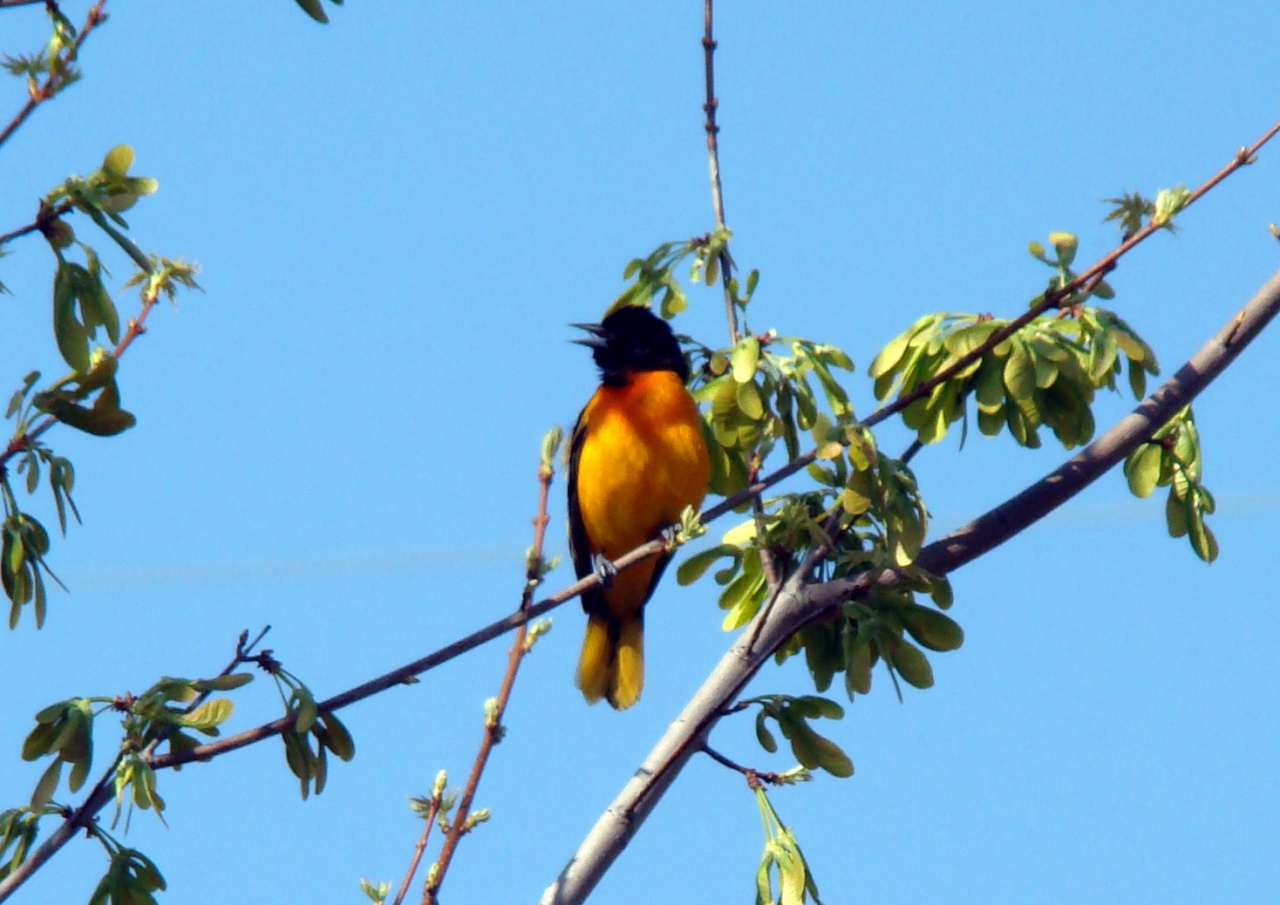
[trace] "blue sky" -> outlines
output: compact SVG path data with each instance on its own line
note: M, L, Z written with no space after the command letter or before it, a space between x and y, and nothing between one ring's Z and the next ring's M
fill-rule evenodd
M38 195L124 141L162 188L129 217L144 249L200 260L205 291L158 310L120 367L124 404L139 416L136 429L106 442L58 429L48 440L76 463L83 524L55 546L53 564L73 591L55 596L42 632L28 622L1 639L6 689L0 700L0 803L25 802L42 766L16 763L33 712L65 696L140 691L160 675L216 673L242 629L273 625L267 646L322 696L350 687L505 614L517 604L542 432L573 420L596 376L567 323L595 319L618 292L627 259L711 228L701 110L701 4L348 2L321 28L284 0L253 5L151 2L120 3L84 49L85 81L44 109L3 150L0 232L29 221ZM952 903L1266 900L1279 881L1275 708L1280 679L1269 638L1275 598L1267 568L1277 537L1277 335L1266 335L1196 404L1222 557L1209 567L1165 534L1160 500L1133 501L1117 472L1041 525L953 576L965 647L933 658L937 687L897 702L884 674L829 732L854 759L856 776L777 791L771 800L803 844L827 902L914 900ZM1203 181L1280 117L1273 66L1280 25L1270 4L1082 4L722 4L717 63L726 208L739 264L762 271L751 323L840 345L860 366L849 386L860 412L873 408L865 367L882 344L927 310L1020 312L1047 275L1024 247L1054 229L1079 233L1082 261L1101 257L1117 239L1099 198ZM482 701L496 692L506 652L500 642L344 713L359 752L305 805L274 741L161 780L170 828L137 814L128 839L155 859L171 884L165 902L360 902L359 877L399 880L419 827L404 803L445 766L460 783L480 735ZM453 902L535 900L727 644L711 587L665 583L650 606L648 682L641 705L623 714L585 705L571 683L583 617L566 606L526 663L479 799L495 817L463 844L444 891ZM1126 259L1113 278L1117 309L1155 348L1168 374L1224 322L1280 264L1267 224L1280 219L1280 145ZM762 841L754 802L739 777L703 758L693 761L592 900L749 901ZM914 461L938 534L997 503L1060 463L1063 453L976 438L961 452L952 436ZM48 323L49 252L26 239L0 265L6 338L0 380L13 387L32 366L59 371ZM96 847L77 841L15 898L28 903L85 900L104 864ZM725 336L718 296L696 286L678 328L713 343ZM0 51L33 50L44 37L44 15L33 8L0 13ZM765 769L792 765L760 751L743 716L716 728L716 748ZM276 715L275 693L261 680L238 694L233 731ZM752 693L803 691L802 663L761 673ZM563 553L562 482L555 497L550 550ZM1132 404L1115 396L1096 410L1106 426ZM886 424L882 446L904 448L906 432ZM16 80L0 96L3 110L23 101Z

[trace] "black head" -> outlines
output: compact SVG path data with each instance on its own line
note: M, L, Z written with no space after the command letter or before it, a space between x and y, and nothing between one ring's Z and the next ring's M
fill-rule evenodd
M687 381L689 374L687 363L671 329L667 323L646 308L629 306L621 308L606 316L600 324L573 324L592 334L591 338L574 341L593 348L593 357L602 374L604 384L617 385L624 383L630 372L667 370L678 374L683 381Z

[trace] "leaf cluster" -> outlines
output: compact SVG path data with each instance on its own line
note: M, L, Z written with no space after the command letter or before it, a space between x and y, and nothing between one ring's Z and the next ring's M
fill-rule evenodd
M800 455L803 435L808 432L828 436L833 423L820 406L823 400L838 426L849 427L854 424L853 410L843 386L833 375L833 369L853 370L849 356L835 346L800 339L778 337L771 333L746 334L730 349L695 348L691 359L697 377L692 392L696 401L707 403L706 430L712 461L711 491L726 496L738 491L781 441L789 460ZM821 398L814 392L814 379L822 392ZM754 292L754 279L748 278L749 288ZM791 354L778 351L783 343Z
M167 888L164 878L154 863L142 853L135 849L109 844L107 849L112 853L108 869L91 896L88 905L156 905L154 893Z
M1202 462L1200 438L1190 407L1185 407L1156 432L1151 439L1134 450L1125 460L1123 470L1131 492L1140 498L1146 498L1158 487L1169 487L1165 513L1169 535L1175 538L1186 536L1197 556L1206 562L1213 562L1218 557L1218 543L1212 531L1205 523L1204 518L1215 511L1216 505L1213 495L1202 485Z
M0 528L0 584L10 601L9 628L14 629L20 620L22 608L28 603L33 603L37 628L42 626L46 615L47 595L44 579L45 573L57 581L44 559L50 547L49 534L39 521L10 505L11 492L6 483L0 490L4 490L6 516Z
M809 721L820 718L842 719L845 710L837 703L824 697L810 695L795 697L784 695L767 695L746 700L741 703L760 706L754 723L758 741L767 752L774 753L778 750L777 740L766 724L766 720L772 720L790 745L792 751L800 765L809 770L820 768L837 777L850 777L854 769L851 760L839 746L813 729Z
M6 55L0 64L10 75L25 79L29 97L47 101L82 77L82 71L75 65L77 29L55 3L48 3L45 8L51 20L51 34L43 49L30 54Z
M121 317L104 280L109 275L97 250L80 240L66 217L76 211L84 214L141 268L124 285L141 287L144 315L162 292L172 299L179 287L196 288L194 264L143 254L123 232L129 227L122 214L159 186L153 178L129 176L134 154L126 144L108 151L100 167L87 177L70 177L43 198L36 222L10 236L39 231L55 254L52 300L52 325L57 348L73 371L42 390L35 391L41 372L31 371L11 397L4 416L15 421L12 438L0 462L0 491L5 501L4 550L0 557L0 575L10 607L10 628L17 626L22 606L34 601L36 627L43 626L47 602L43 574L52 575L44 561L49 549L49 536L36 518L22 511L14 495L5 461L13 457L31 495L39 485L42 465L46 467L60 528L66 534L68 509L80 519L70 495L76 475L70 461L55 454L38 438L54 420L95 436L111 436L133 427L137 418L121 406L117 355L95 344L100 338L122 349L138 328L131 322L128 334L122 333ZM70 259L68 249L78 246L84 261Z
M313 694L307 686L286 670L276 668L272 673L285 704L287 714L295 717L293 725L281 733L287 763L291 771L299 781L301 798L305 801L311 793L320 794L327 783L328 769L328 751L344 761L350 761L355 755L354 741L344 724L331 712L320 712Z
M972 399L980 432L992 437L1007 429L1016 442L1031 449L1041 446L1040 427L1047 427L1067 450L1090 442L1096 430L1092 407L1098 389L1115 390L1118 376L1127 364L1128 386L1137 400L1146 394L1146 376L1160 373L1154 352L1123 318L1106 308L1075 306L1057 315L1041 315L993 343L1013 322L987 315L936 313L921 318L887 344L868 367L877 399L904 398L928 382L932 387L904 407L901 419L925 445L940 441L952 423L962 419L966 434Z
M50 813L56 813L59 809L55 806L47 806L42 813L34 813L25 807L7 809L0 813L0 881L4 880L26 860L32 849L38 836L40 818Z
M765 847L756 876L756 905L803 905L807 896L817 905L821 905L818 887L793 831L782 823L763 788L756 788L755 793L764 829ZM776 898L773 893L773 877L776 873L778 892Z

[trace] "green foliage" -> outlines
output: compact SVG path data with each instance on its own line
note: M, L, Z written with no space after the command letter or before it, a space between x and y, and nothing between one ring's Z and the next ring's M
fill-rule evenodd
M1145 499L1158 487L1169 487L1165 511L1168 530L1172 538L1187 536L1195 554L1206 562L1213 562L1218 556L1219 548L1215 536L1203 519L1214 512L1217 506L1211 493L1203 486L1200 438L1190 406L1180 411L1154 434L1151 439L1137 448L1126 458L1123 468L1131 493Z
M1006 429L1018 444L1032 448L1040 447L1039 427L1048 427L1067 449L1090 442L1096 428L1091 408L1097 389L1115 390L1118 375L1127 367L1128 386L1137 400L1146 394L1146 376L1160 373L1154 352L1123 318L1108 309L1075 305L1055 315L1040 315L1009 334L1010 321L982 315L936 313L923 317L894 339L876 356L869 369L877 399L912 399L902 410L902 419L922 443L937 443L953 422L962 419L967 430L970 399L975 403L978 427L984 435L993 436ZM1065 273L1075 247L1060 234L1055 234L1058 257L1050 261L1037 243L1031 252ZM926 393L917 390L927 383L931 387Z
M1149 224L1177 232L1173 217L1190 203L1190 192L1180 184L1173 188L1159 190L1155 201L1145 198L1136 190L1131 193L1124 193L1119 198L1104 199L1112 207L1103 222L1116 221L1124 239L1128 239Z
M11 397L4 416L14 421L12 437L0 458L0 493L4 498L3 550L0 554L0 577L10 604L9 627L17 627L23 605L33 602L37 629L43 625L48 600L43 575L54 577L45 560L50 548L48 534L37 519L23 511L12 488L6 462L16 460L16 473L24 478L28 494L36 493L44 466L61 530L66 535L68 510L79 520L71 495L76 475L70 461L56 454L39 438L54 420L95 436L114 436L135 425L136 417L121 406L117 356L138 329L132 325L123 333L120 314L104 280L109 275L98 250L80 239L66 218L81 212L140 268L123 286L140 286L143 317L162 293L172 299L179 288L197 288L195 265L143 253L125 233L129 227L122 214L159 187L153 178L128 175L135 155L128 145L120 145L107 152L100 167L85 177L71 176L44 197L33 225L12 235L35 232L43 236L55 257L52 293L52 322L56 347L73 371L37 392L40 371L30 371ZM55 64L48 56L10 61L10 71L48 73ZM114 345L114 352L96 344L100 339ZM78 248L83 261L69 257Z
M269 669L275 681L286 709L286 714L294 717L293 725L281 733L287 763L291 771L299 781L301 797L305 800L311 793L320 794L327 783L328 769L328 751L344 761L350 761L355 755L354 741L346 727L333 713L319 711L314 695L304 683L273 661Z
M707 420L712 462L711 492L728 496L746 485L748 474L762 463L781 441L789 460L800 455L804 433L811 433L819 444L839 443L834 429L854 426L855 418L847 393L833 374L833 369L852 370L852 362L844 352L834 346L769 334L745 335L731 350L695 349L692 358L697 378L692 392L697 402L708 403ZM787 344L790 355L775 350L779 344ZM835 424L819 408L823 401ZM814 380L822 392L821 398L814 392Z
M755 793L765 835L765 847L756 877L756 905L802 905L808 896L816 905L821 905L818 888L793 832L782 823L762 787L756 786ZM776 871L778 891L776 899L773 893L773 876Z
M123 848L113 843L107 846L111 856L108 869L91 896L88 905L157 905L153 892L166 890L166 883L155 864L139 851L131 848Z
M1131 193L1125 193L1117 198L1105 199L1104 203L1113 205L1112 210L1108 213L1103 222L1116 221L1124 239L1127 240L1143 228L1147 220L1155 211L1155 204L1135 190Z
M841 719L844 714L843 708L835 702L819 696L794 697L783 695L767 695L745 700L745 704L758 704L760 709L756 717L756 734L761 746L771 754L777 751L777 742L765 721L772 720L790 744L792 752L801 766L809 770L820 768L837 777L849 777L855 768L849 758L839 746L813 729L808 721L819 718Z
M6 55L0 65L11 75L25 79L28 96L50 99L80 79L83 73L75 66L77 29L55 4L46 4L46 10L51 20L51 36L42 50L29 54Z
M55 757L36 785L29 806L30 813L42 813L50 801L60 781L62 766L69 763L68 791L75 793L81 788L92 765L93 753L92 731L93 717L90 701L82 697L52 704L36 714L36 728L27 736L22 748L22 758L30 762L51 754Z
M39 819L51 813L59 813L57 806L50 804L44 807L41 812L34 812L26 807L13 808L0 812L0 882L25 861L33 849L39 830Z
M0 583L10 601L9 628L14 629L20 620L22 608L28 603L33 603L37 628L42 626L46 615L47 593L44 581L45 573L57 581L44 559L49 550L49 536L42 524L32 517L17 510L7 481L0 481L0 489L4 492L6 516L0 527Z

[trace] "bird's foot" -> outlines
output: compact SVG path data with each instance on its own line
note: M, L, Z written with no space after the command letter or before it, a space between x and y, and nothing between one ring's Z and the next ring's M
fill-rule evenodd
M611 586L614 578L618 574L618 570L612 561L608 559L602 554L596 554L592 560L593 572L599 578L601 587L607 589Z

